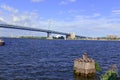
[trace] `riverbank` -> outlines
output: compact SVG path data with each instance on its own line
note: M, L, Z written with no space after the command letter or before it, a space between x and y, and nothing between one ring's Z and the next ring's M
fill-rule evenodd
M56 39L58 38L52 39L47 39L47 37L42 37L30 36L21 36L19 37L0 37L1 38L12 38L16 39L14 38L23 39L34 39L47 40L81 40L85 41L83 40L88 41L86 40L91 41L120 41L120 39L115 40L105 39L86 39L88 38L84 39Z

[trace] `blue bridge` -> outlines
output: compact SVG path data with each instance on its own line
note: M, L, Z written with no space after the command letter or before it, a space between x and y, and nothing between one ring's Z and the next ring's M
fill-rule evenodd
M4 24L0 24L0 27L3 28L9 28L16 29L25 30L34 31L43 32L47 33L47 38L50 38L51 36L51 34L55 34L66 35L66 38L71 38L71 36L73 36L79 38L86 38L84 36L74 35L76 34L72 35L71 33L68 33L56 31L43 29L33 28L22 26L16 25Z

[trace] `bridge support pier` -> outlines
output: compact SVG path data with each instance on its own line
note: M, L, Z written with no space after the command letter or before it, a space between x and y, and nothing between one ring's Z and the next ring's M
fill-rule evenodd
M52 34L51 36L51 32L47 32L47 39L53 39Z

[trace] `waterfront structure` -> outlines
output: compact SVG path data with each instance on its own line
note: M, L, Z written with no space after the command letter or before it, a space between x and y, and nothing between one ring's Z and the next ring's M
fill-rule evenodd
M116 35L107 35L107 39L118 39L118 36Z
M88 58L88 57L87 53L84 53L83 56L83 58L77 59L74 60L74 72L76 75L83 76L92 76L90 77L94 76L94 75L96 71L95 66L95 62L92 58Z
M68 35L66 35L66 39L72 39L72 40L76 38L75 33L71 33Z
M0 46L2 46L6 43L4 41L0 39Z
M5 24L0 24L0 27L3 28L9 28L16 29L25 30L34 31L43 32L47 33L47 39L53 39L51 35L51 34L55 34L66 35L66 39L68 36L70 39L74 39L74 37L77 38L86 38L86 37L73 34L74 33L70 34L72 33L69 33L62 32L50 30L41 29L33 28L22 26L15 25Z

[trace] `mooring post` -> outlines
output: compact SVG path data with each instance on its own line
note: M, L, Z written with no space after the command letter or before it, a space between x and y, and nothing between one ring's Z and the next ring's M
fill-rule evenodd
M88 57L87 53L84 53L83 56L83 58L75 59L74 62L74 73L77 75L87 77L94 77L94 75L96 72L95 66L95 62L92 58L88 58Z

